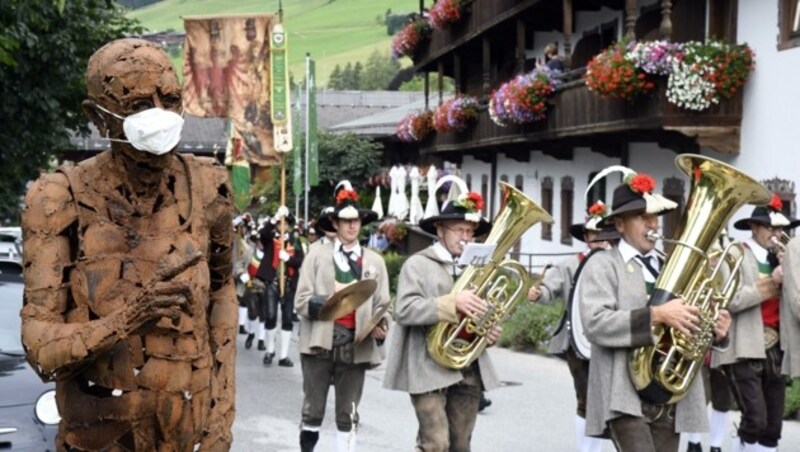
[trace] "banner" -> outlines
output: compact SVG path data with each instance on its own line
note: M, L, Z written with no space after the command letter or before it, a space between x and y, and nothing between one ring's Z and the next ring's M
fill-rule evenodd
M307 112L308 118L307 142L309 147L308 152L308 177L310 186L317 186L319 182L318 155L317 120L316 92L315 73L315 63L313 59L308 58L307 92L308 98Z
M295 100L295 105L292 110L293 136L293 151L292 155L293 161L293 182L292 187L295 198L299 198L303 193L303 184L304 186L302 164L303 166L303 149L300 124L301 124L302 113L300 100L301 94L300 87L298 83Z
M286 153L292 151L292 136L289 103L288 48L287 38L282 25L278 23L273 26L271 32L270 47L271 101L271 119L274 126L273 130L275 147L278 152Z
M233 192L234 204L238 212L243 213L250 205L252 201L251 178L251 171L249 162L244 158L243 153L242 139L237 135L235 131L231 131L230 135L228 148L226 151L226 165L230 158L231 183Z
M186 33L185 44L183 104L186 113L201 117L226 117L231 119L235 130L242 140L242 152L245 160L257 165L272 165L280 162L273 145L273 127L270 115L269 62L269 31L273 16L254 14L247 15L208 17L184 17L184 25Z

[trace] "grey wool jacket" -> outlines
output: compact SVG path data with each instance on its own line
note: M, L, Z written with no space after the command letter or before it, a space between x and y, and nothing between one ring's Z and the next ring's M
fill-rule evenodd
M388 389L404 391L413 394L420 394L448 387L461 381L463 377L461 371L447 368L439 365L429 355L427 349L427 333L429 328L441 321L455 323L458 319L455 302L455 294L449 294L454 283L449 269L450 263L442 262L431 246L408 258L404 264L399 275L395 313L395 325L390 335L386 370L383 386ZM499 382L487 350L478 359L481 379L485 391L498 387Z
M586 435L595 436L602 434L607 422L622 415L642 416L642 403L630 379L628 372L628 354L633 348L654 345L654 337L651 333L651 319L647 293L641 267L633 262L624 263L619 251L615 248L598 252L586 264L581 275L580 296L581 318L585 333L592 344L588 388L586 422ZM687 395L676 404L675 432L701 432L709 430L705 407L705 398L701 379L695 378Z
M333 321L309 320L309 302L313 295L331 296L335 291L335 271L333 253L334 242L312 245L301 266L295 298L295 308L300 318L299 349L301 354L313 354L315 349L331 350L333 338ZM366 248L362 248L363 256L362 279L369 278L377 280L377 288L374 294L356 310L356 335L361 333L378 307L390 301L388 273L383 258L375 252ZM374 338L368 337L355 347L354 363L367 363L371 366L377 366L383 361L383 346L379 346ZM388 314L384 317L388 325L391 319Z
M541 295L538 302L544 304L553 304L555 300L560 298L565 305L564 315L567 315L566 305L568 305L574 279L580 260L578 255L574 255L561 260L552 267L546 274L541 286ZM563 318L559 329L551 339L548 348L548 354L560 354L565 352L570 344L569 333Z
M763 321L761 311L761 304L764 300L780 295L776 286L768 279L760 278L757 261L753 253L749 248L745 248L743 261L741 267L741 286L732 298L727 308L731 312L732 321L728 334L730 345L725 351L713 350L711 363L712 367L730 364L742 359L766 359L764 339Z
M781 302L780 323L781 347L784 352L784 357L782 369L783 374L792 377L800 377L800 240L795 238L789 242L782 264L784 269L782 298Z

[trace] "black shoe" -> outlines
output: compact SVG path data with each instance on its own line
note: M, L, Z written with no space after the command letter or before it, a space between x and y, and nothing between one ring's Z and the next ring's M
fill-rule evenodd
M317 443L319 436L319 432L308 431L306 430L301 430L300 437L300 442L301 452L313 452L315 444Z
M275 355L275 353L265 353L263 360L263 364L266 366L267 366L271 365Z
M482 394L481 397L481 401L480 399L478 411L480 412L492 404L491 400L487 398Z
M249 350L252 346L255 334L249 334L248 335L245 341L245 348Z
M283 358L278 361L278 365L282 367L293 367L293 362L287 357L285 358Z
M258 343L257 348L259 351L263 351L266 350L265 342L263 340L259 340Z
M710 447L709 451L712 452L722 452L721 448L719 447Z
M239 328L239 334L242 335L247 334L247 330L245 329L244 325L240 325Z
M702 447L700 443L698 443L688 442L687 452L702 452Z

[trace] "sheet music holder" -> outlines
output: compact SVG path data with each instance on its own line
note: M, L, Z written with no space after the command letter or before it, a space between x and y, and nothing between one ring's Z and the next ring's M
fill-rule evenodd
M458 265L467 265L482 266L487 264L490 260L492 254L496 248L496 244L490 244L470 243L467 244L458 261Z

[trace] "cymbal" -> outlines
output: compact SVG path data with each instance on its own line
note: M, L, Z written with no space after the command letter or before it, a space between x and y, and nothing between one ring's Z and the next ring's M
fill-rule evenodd
M374 328L378 326L383 319L384 314L387 312L391 305L391 302L387 302L382 305L374 312L372 317L369 321L364 329L355 337L354 342L356 344L360 343L370 335Z
M365 279L347 286L333 294L327 299L323 305L319 314L319 319L327 321L339 318L355 310L368 299L374 293L377 288L377 282L373 279Z

